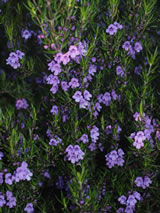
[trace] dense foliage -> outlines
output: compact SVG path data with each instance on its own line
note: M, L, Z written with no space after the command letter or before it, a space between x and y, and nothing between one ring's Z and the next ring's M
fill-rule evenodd
M155 0L31 0L0 0L0 35L1 39L0 64L0 212L11 213L31 212L52 213L70 212L77 213L98 213L105 212L122 213L158 213L160 208L160 109L160 77L159 63L160 49L160 2Z

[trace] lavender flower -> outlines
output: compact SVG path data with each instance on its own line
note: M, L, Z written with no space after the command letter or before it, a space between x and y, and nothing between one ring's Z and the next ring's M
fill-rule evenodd
M25 109L29 106L26 100L24 98L22 99L18 99L16 102L16 106L17 110L24 109Z
M32 32L26 29L27 30L22 30L21 34L22 38L24 38L25 40L29 40L27 39L31 38L32 34Z
M113 35L117 33L117 28L114 24L110 24L106 30L106 33L110 33L108 34Z
M61 59L63 63L63 65L65 65L70 62L69 53L68 51L67 53L63 54L62 59Z
M28 213L33 213L34 211L33 204L31 203L27 203L26 208L25 206L24 211L26 211Z
M95 72L96 74L96 69L97 69L96 65L92 64L89 66L88 74L89 72L90 75L94 75Z
M119 204L126 205L127 201L126 203L127 199L126 196L122 195L122 196L118 198L118 201L121 203Z
M90 135L92 142L96 143L97 139L98 141L99 133L99 128L98 128L94 125L91 130L90 133Z
M0 195L0 207L3 207L4 203L5 205L6 203L5 199L3 195Z
M123 166L124 162L123 155L124 157L124 153L122 149L118 149L118 151L114 150L109 153L106 155L105 156L107 162L106 165L110 168L114 167L115 165L122 166Z
M61 88L65 91L67 91L69 87L66 81L61 81Z
M88 101L90 101L90 100L92 96L86 89L83 94L84 98Z
M76 100L74 101L76 102L80 102L81 99L83 99L82 93L80 91L76 91L74 95L71 97Z
M6 60L7 63L5 64L8 64L15 69L18 69L16 68L20 67L19 59L16 53L12 52Z
M79 85L78 79L74 78L73 77L69 83L69 86L73 89L79 87L80 83Z
M72 44L69 48L69 54L72 59L73 59L80 54L77 47L73 45Z
M125 49L125 51L130 51L128 50L132 47L131 46L129 41L125 41L123 45L122 46L123 49Z
M0 159L1 161L4 156L3 152L0 151Z
M80 142L81 140L84 144L89 142L88 135L87 134L83 134L79 140Z
M58 115L58 107L55 105L54 105L51 110L50 112L54 115Z
M0 184L4 183L3 182L3 172L0 172Z
M54 59L59 65L62 61L62 58L63 54L61 53L57 53Z
M16 206L16 197L11 197L7 203L5 204L8 206L10 207L8 208L12 208Z
M12 185L13 181L12 174L10 173L6 173L5 176L5 183L9 185Z
M28 167L28 164L27 163L23 161L21 164L21 166L17 168L15 172L14 173L14 179L17 183L18 182L21 180L27 180L27 181L31 180L31 176L33 175L27 167Z
M136 42L134 47L135 51L139 53L143 48L142 47L141 43L140 42Z
M69 161L71 161L72 164L75 164L73 163L80 161L78 160L83 160L84 152L80 149L79 145L73 145L75 146L70 145L66 148L65 152L67 153L67 156L66 156Z

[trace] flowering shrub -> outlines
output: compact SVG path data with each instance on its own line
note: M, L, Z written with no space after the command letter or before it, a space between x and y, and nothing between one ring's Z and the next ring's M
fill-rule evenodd
M90 213L109 212L140 213L159 212L160 182L159 174L160 140L159 94L160 86L159 70L160 38L160 27L159 18L160 2L153 0L144 0L140 1L122 0L28 0L24 1L6 0L0 0L0 35L1 39L0 64L0 212L55 213L67 212Z

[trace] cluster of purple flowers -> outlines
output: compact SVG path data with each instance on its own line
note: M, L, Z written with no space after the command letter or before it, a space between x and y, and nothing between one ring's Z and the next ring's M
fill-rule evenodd
M125 41L123 45L122 46L123 49L128 52L128 54L132 56L134 60L135 58L136 51L138 54L143 48L141 44L141 42L135 42L134 46L133 48L130 42L131 41Z
M31 203L27 203L26 207L24 209L25 212L29 213L33 213L34 211L33 204Z
M135 181L133 182L135 183L137 187L142 187L144 189L148 187L149 187L150 183L151 185L152 183L151 179L147 176L145 176L144 179L141 177L137 177Z
M51 61L48 65L50 67L47 69L52 71L50 72L54 72L54 75L58 75L62 70L61 69L61 64L60 66L61 62L63 65L67 65L70 61L72 59L76 59L77 56L81 56L85 54L86 53L86 49L85 51L83 44L80 42L78 46L78 47L74 45L72 45L69 47L69 51L64 54L60 52L56 54L57 55L53 58L55 59Z
M23 59L22 58L24 55L24 53L19 50L15 51L17 52L11 52L9 55L9 56L6 60L7 63L5 64L8 64L15 69L18 69L16 68L20 67L19 59Z
M144 144L143 141L147 139L146 138L145 135L143 131L138 131L137 133L133 133L130 135L130 139L131 137L133 139L134 137L134 141L133 146L134 146L138 149L142 148L143 146L144 148Z
M65 152L67 153L66 158L70 161L71 161L72 164L75 164L73 163L80 161L78 160L83 160L84 152L80 149L79 145L73 145L75 146L70 145L66 148Z
M53 137L55 138L50 138L50 140L49 145L53 146L57 146L58 144L62 143L62 139L57 136Z
M21 164L22 165L15 170L17 171L14 171L13 175L10 173L6 173L5 176L5 183L9 185L12 185L14 181L17 182L21 181L22 180L27 180L27 181L31 180L31 176L33 175L27 167L28 167L28 164L27 163L23 161Z
M128 213L133 213L135 209L135 206L137 202L137 200L140 201L142 200L142 198L140 194L141 193L139 193L136 191L134 191L132 195L131 193L128 197L128 200L127 197L123 195L118 198L118 201L121 203L119 204L126 205L126 206L125 210L124 208L120 208L115 212L119 213L123 212Z
M24 98L22 99L18 99L16 102L16 106L17 110L24 109L25 109L29 106L26 100Z
M123 69L121 66L117 66L116 69L116 74L122 78L125 77L124 67Z
M89 92L90 91L85 90L83 93L83 96L81 91L76 91L72 97L75 101L75 102L79 103L79 107L82 108L86 109L90 109L90 104L89 102L92 96Z
M94 143L96 143L97 139L98 141L99 133L99 128L94 125L90 131L91 142L92 141Z
M113 35L117 33L118 29L122 29L124 27L117 22L112 23L114 24L110 24L106 30L106 33L110 33L108 34Z
M135 120L136 121L140 121L144 127L145 129L143 131L139 131L136 133L131 133L130 138L135 140L134 141L133 146L134 146L138 149L141 149L139 148L144 147L144 145L143 141L148 140L149 140L152 146L153 146L153 140L151 135L154 131L154 127L157 127L157 124L154 118L153 121L152 121L150 117L145 115L145 114L144 112L142 116L140 116L140 115L137 111L133 116ZM137 126L138 128L138 125Z
M122 166L123 166L124 162L125 162L123 158L124 157L124 153L122 149L121 148L117 150L119 151L114 150L109 153L106 155L105 156L107 163L105 164L109 167L107 168L111 168L115 166L115 165Z
M13 195L12 192L8 191L6 193L6 199L5 201L5 196L1 194L1 191L0 194L0 207L4 207L2 206L6 204L6 206L9 206L7 207L12 208L16 206L16 197L11 196Z

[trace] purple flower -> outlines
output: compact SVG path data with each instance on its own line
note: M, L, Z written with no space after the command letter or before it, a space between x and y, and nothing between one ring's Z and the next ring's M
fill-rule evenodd
M8 191L6 192L7 200L10 200L13 194L11 193L13 192Z
M103 104L106 104L104 105L109 106L111 102L111 97L110 93L106 92L105 92L102 98Z
M26 211L28 213L33 213L34 211L33 204L32 203L28 203L24 209L24 211Z
M96 69L97 69L96 65L91 64L89 67L88 74L89 72L89 74L94 76L94 73L96 73Z
M140 42L136 42L134 47L135 51L139 53L143 48L142 47L141 43Z
M118 28L116 29L124 29L122 28L124 27L117 22L112 23Z
M32 33L32 32L28 30L22 30L21 34L22 38L25 38L23 39L28 40L30 37L31 39Z
M50 112L54 115L57 115L58 113L58 107L55 105L54 105L51 110Z
M51 74L46 78L47 84L49 84L55 86L59 84L60 83L60 79L59 81L58 76L55 76Z
M112 89L111 95L112 95L113 100L117 100L118 99L118 95L116 94L115 90Z
M14 179L17 183L18 182L21 180L25 180L29 181L30 180L32 175L33 175L27 167L28 167L28 164L27 163L23 161L21 164L21 166L17 168L15 172L14 173Z
M143 178L141 177L137 177L135 181L133 182L135 183L137 187L143 187Z
M144 147L144 143L143 142L146 138L144 134L144 132L141 131L137 132L137 133L134 139L136 140L134 141L133 146L134 146L138 149L141 149L139 148Z
M77 47L73 45L72 44L69 48L69 54L72 59L73 59L80 54Z
M116 69L116 74L122 76L120 77L124 77L124 72L121 66L117 66Z
M69 87L66 81L61 81L61 88L65 91L67 91Z
M69 83L69 86L73 89L79 87L79 84L78 79L74 78L73 77Z
M64 187L64 181L62 177L63 176L58 176L58 181L56 183L57 188L59 189L63 189Z
M118 213L123 213L124 212L124 208L120 208L115 212Z
M127 201L126 203L127 199L126 196L122 195L122 196L118 198L118 201L121 203L119 204L126 205Z
M63 65L65 65L70 62L69 53L68 51L67 53L63 54L62 59Z
M0 161L4 156L3 151L2 153L0 150Z
M18 99L16 102L16 106L17 110L24 109L25 109L29 106L26 100L24 98L22 99Z
M80 145L73 145L75 146L70 145L66 148L65 152L67 152L67 156L66 156L69 161L71 161L72 164L75 164L73 163L80 161L78 160L83 160L84 152L82 152L82 151L79 146Z
M62 61L62 58L63 54L61 53L57 53L54 59L59 65Z
M96 143L97 139L98 141L99 133L99 128L98 128L94 125L91 130L90 133L90 135L92 142Z
M16 53L19 59L23 59L22 58L24 55L24 53L19 50L16 50Z
M81 108L88 109L89 107L89 102L83 98L81 98L79 107Z
M83 99L82 93L80 91L76 91L74 95L71 97L76 100L74 101L76 102L80 102L81 99Z
M92 143L87 147L91 150L89 151L92 151L96 150L96 143Z
M19 59L16 53L12 52L6 60L7 63L5 64L8 64L15 69L18 69L16 68L20 67Z
M123 45L122 44L122 48L126 50L127 52L131 47L130 42L129 41L125 41Z
M83 134L79 140L83 142L84 144L87 143L88 143L89 139L88 140L88 135L87 134Z
M78 49L80 56L86 56L84 55L88 52L87 51L86 48L87 50L86 43L84 42L82 43L81 41L78 45Z
M54 75L57 75L62 71L61 68L60 64L54 62L56 61L52 60L48 65L50 67L47 69L52 71L50 72L54 72Z
M144 183L143 183L146 189L147 186L148 188L151 183L152 185L152 183L151 179L147 176L145 176L144 179Z
M137 201L133 195L129 195L127 202L127 205L132 206L130 207L134 208L136 203L137 203Z
M0 207L3 207L4 203L5 205L6 203L5 199L3 195L0 195Z
M136 190L135 192L134 190L133 195L136 199L140 201L141 199L141 197L140 192L139 194Z
M118 151L114 150L109 153L106 155L105 156L107 162L106 165L110 168L114 167L115 165L122 166L123 166L124 162L124 161L123 157L124 153L122 149L118 149Z
M92 96L86 89L83 93L84 98L88 101L90 101L90 100Z
M12 208L16 206L16 197L11 197L7 203L5 204L8 206L10 207L8 208Z
M3 182L3 172L0 172L0 184L4 183Z
M114 24L110 24L106 30L106 33L110 33L108 34L113 35L117 33L117 28Z
M58 90L58 85L53 85L51 89L49 90L54 94L56 94Z
M6 175L5 173L5 183L9 185L12 185L13 181L12 174L11 173L7 173Z
M61 140L58 136L55 136L55 138L51 138L49 144L49 145L56 146L60 143L62 142L62 138Z
M48 170L46 170L44 174L44 178L45 177L49 179L51 178L51 177Z

